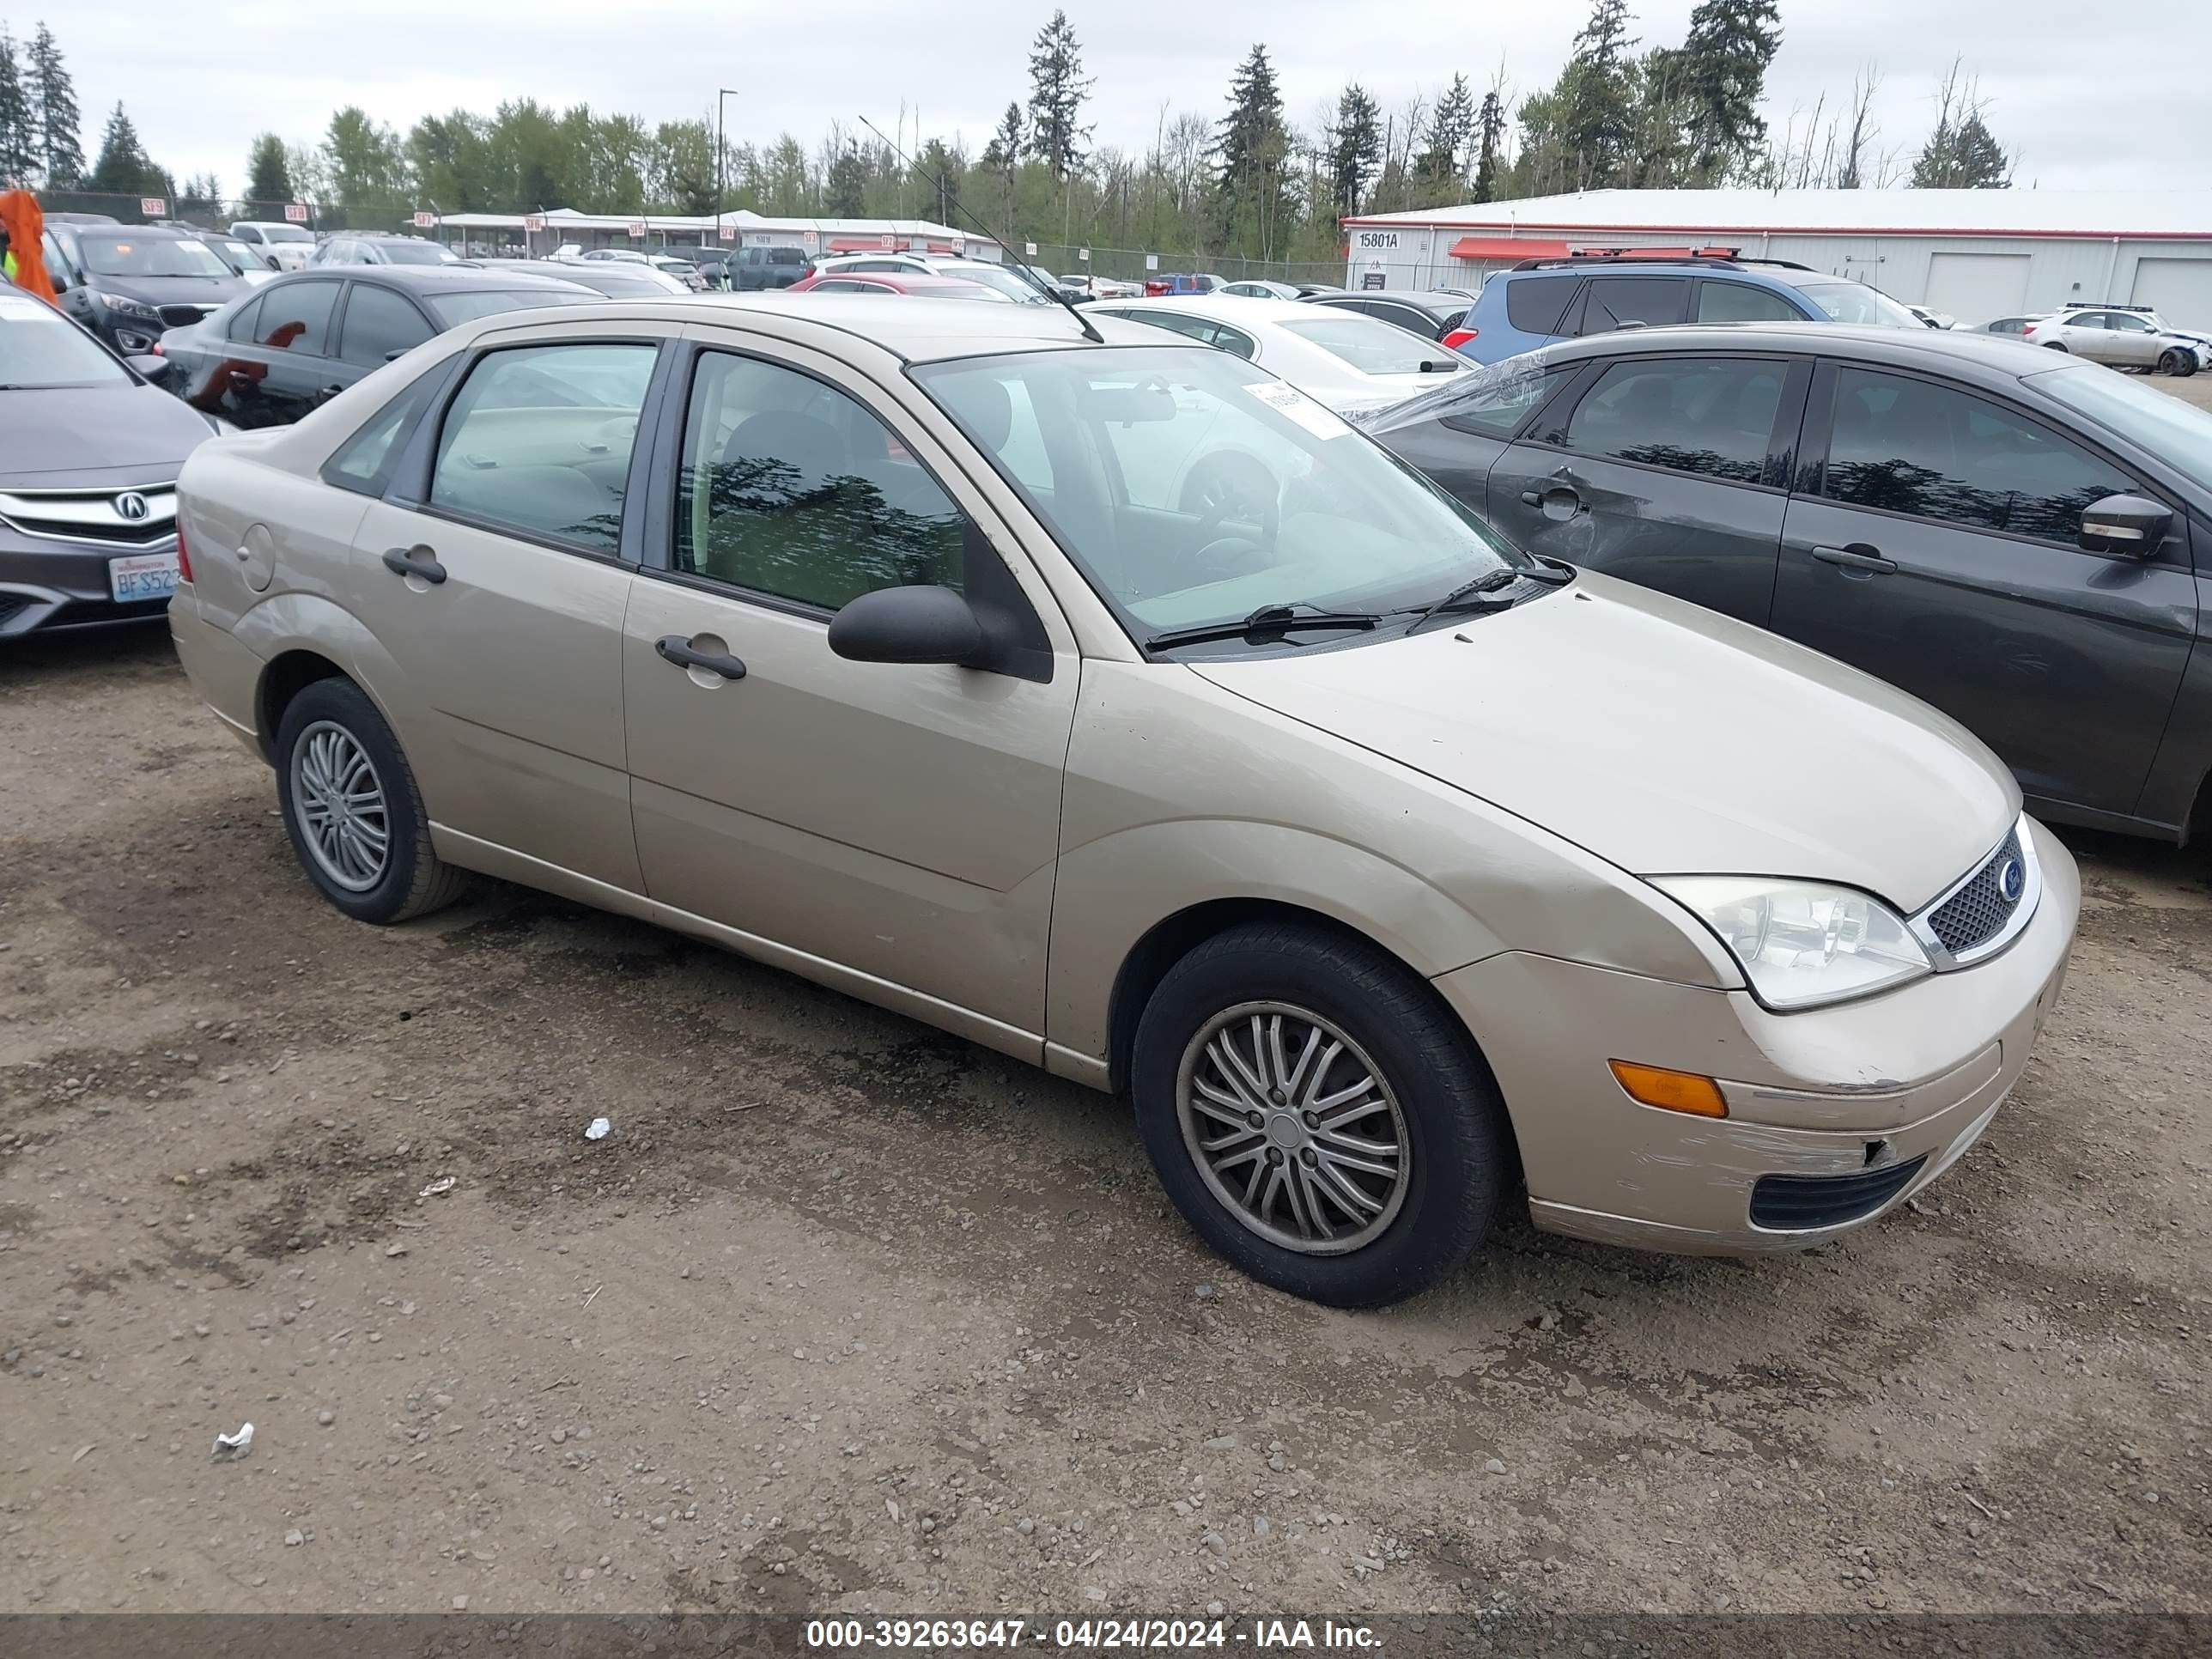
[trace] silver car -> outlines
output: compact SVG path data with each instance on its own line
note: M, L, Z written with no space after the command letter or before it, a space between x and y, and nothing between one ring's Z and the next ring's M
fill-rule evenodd
M422 915L483 871L706 939L1097 1088L1122 1091L1165 1190L1214 1249L1273 1286L1339 1305L1401 1298L1457 1267L1513 1203L1551 1231L1674 1250L1753 1252L1817 1243L1882 1214L1967 1153L2020 1076L2063 978L2080 901L2075 868L1989 752L1951 720L1835 661L1681 601L1520 553L1335 415L1249 362L1112 318L856 296L828 311L745 296L494 317L437 337L289 428L210 441L185 467L175 641L212 714L268 764L301 869L340 911L374 924ZM1266 494L1186 496L1181 482L1224 445L1267 467Z
M2186 376L2212 365L2212 346L2195 337L2169 329L2152 308L2146 307L2100 305L2064 307L2028 325L2024 336L2031 343L2060 349L2108 366Z

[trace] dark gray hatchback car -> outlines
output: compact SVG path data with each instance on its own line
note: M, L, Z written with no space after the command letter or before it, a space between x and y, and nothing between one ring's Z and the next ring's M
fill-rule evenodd
M1514 357L1365 419L1364 428L1528 550L1613 574L1769 628L1891 681L1961 721L2008 762L2039 816L2179 841L2212 830L2212 416L2117 372L1994 337L1821 324L1652 329L1577 340ZM1760 757L1745 755L1744 811L1756 812Z

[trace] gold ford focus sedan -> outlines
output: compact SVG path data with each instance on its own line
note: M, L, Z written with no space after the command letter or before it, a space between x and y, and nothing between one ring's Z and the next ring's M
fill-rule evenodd
M1666 596L1521 554L1321 404L1234 355L1056 310L850 298L831 308L752 296L490 317L422 345L290 428L210 441L183 471L174 640L198 695L272 769L303 872L341 911L374 924L422 914L478 871L684 931L1128 1099L1163 1185L1210 1246L1261 1281L1333 1304L1388 1303L1455 1268L1521 1192L1540 1228L1666 1250L1744 1252L1815 1244L1882 1214L1968 1151L2019 1076L2062 979L2079 908L2076 871L1987 750L1949 719L1829 659Z

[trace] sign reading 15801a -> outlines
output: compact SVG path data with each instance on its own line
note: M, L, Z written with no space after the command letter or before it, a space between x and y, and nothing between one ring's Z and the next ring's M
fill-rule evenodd
M1355 246L1361 251L1395 251L1400 247L1400 233L1395 231L1360 231L1356 234Z

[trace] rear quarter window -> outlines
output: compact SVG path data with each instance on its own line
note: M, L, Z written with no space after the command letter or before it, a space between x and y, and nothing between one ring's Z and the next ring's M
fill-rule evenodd
M1518 331L1547 336L1559 332L1559 324L1582 277L1572 274L1518 278L1506 283L1507 320Z

